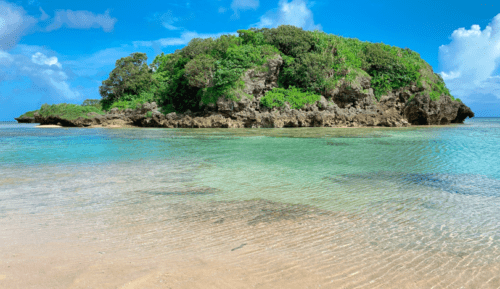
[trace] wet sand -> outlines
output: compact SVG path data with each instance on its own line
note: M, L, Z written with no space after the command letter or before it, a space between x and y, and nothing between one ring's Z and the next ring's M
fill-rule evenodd
M323 211L309 206L290 205L260 200L229 202L204 202L184 197L181 193L169 204L148 205L127 203L99 212L82 210L67 214L54 208L52 213L32 214L10 213L0 217L0 288L500 288L500 252L488 245L471 249L455 247L452 239L428 240L424 232L417 231L409 223L391 224L352 214ZM410 234L412 239L399 239Z
M38 125L34 127L38 128L61 128L64 126L58 125Z

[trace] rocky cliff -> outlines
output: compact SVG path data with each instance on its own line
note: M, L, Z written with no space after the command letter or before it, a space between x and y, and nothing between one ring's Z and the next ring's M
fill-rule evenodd
M452 123L462 123L468 117L474 117L474 113L460 101L452 100L450 96L443 95L436 101L432 101L425 87L418 88L414 86L401 88L390 92L377 100L370 85L370 76L358 76L353 82L340 81L335 88L325 93L320 100L301 109L292 109L286 103L284 107L269 109L261 104L260 99L268 91L277 86L278 74L283 61L280 55L264 63L265 69L250 69L243 74L244 87L237 96L238 101L220 97L216 103L206 105L200 102L201 111L194 113L188 111L182 114L172 113L165 115L159 110L156 103L146 103L134 110L130 109L125 110L111 109L105 116L94 113L87 114L87 118L80 118L69 120L54 116L43 117L35 113L35 122L43 124L56 124L75 127L104 126L126 126L180 128L271 128L294 127L330 127L345 126L349 127L370 126L401 127L412 125L444 125Z
M30 117L22 116L18 118L15 118L15 120L19 123L36 123L35 119L34 117Z

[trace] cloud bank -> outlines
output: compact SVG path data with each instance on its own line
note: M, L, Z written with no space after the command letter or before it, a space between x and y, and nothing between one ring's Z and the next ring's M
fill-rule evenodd
M21 37L28 33L28 32L38 21L37 19L31 16L27 15L25 10L21 7L4 1L0 1L0 50L7 50L13 48L19 41Z
M500 101L500 77L497 70L500 63L500 13L492 19L487 27L482 31L479 25L472 25L470 29L460 28L455 30L450 36L451 42L446 45L439 46L439 61L440 73L445 81L452 94L470 102L478 101L474 95L488 95L496 97Z
M80 98L80 93L71 87L68 83L69 78L66 72L62 70L62 66L56 56L48 57L43 53L39 51L33 52L37 50L42 50L42 48L34 46L27 46L21 45L19 53L15 54L11 54L0 51L0 78L6 81L14 81L27 78L31 81L32 85L39 90L44 91L62 100L72 100Z
M109 14L109 11L107 11L103 14L95 14L91 12L87 11L58 10L60 11L56 11L54 18L51 24L45 28L48 31L52 31L60 28L64 25L69 28L78 29L101 28L106 32L112 31L117 20L116 18L112 18Z
M80 29L101 28L106 32L112 31L117 19L110 16L108 10L103 14L97 14L87 11L82 11L62 10L56 11L55 15L50 24L43 28L40 23L50 18L50 17L44 10L40 8L41 16L38 18L27 14L23 8L14 4L0 0L0 50L9 50L16 46L24 35L37 31L44 31L49 32L60 28L64 26L74 29Z

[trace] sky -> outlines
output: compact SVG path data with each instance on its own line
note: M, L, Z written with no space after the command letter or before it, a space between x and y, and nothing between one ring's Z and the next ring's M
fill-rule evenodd
M81 104L85 99L100 99L98 88L115 66L115 61L137 51L146 53L150 64L157 54L173 52L183 47L193 38L216 37L252 27L276 27L283 24L295 25L306 30L319 30L336 35L412 49L433 67L434 72L441 74L452 95L459 98L474 111L477 117L500 117L500 5L497 0L465 1L397 1L391 0L376 1L369 0L333 1L281 0L210 0L198 1L192 0L152 1L106 0L94 1L25 0L11 1L0 0L0 121L9 121L27 111L38 109L42 104L67 103Z

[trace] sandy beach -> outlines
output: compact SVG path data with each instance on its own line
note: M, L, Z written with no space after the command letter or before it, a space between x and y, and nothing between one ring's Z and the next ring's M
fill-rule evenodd
M145 211L128 207L118 208L105 216L81 214L75 218L40 218L35 222L30 216L14 215L1 219L2 235L0 239L0 288L298 288L430 288L439 284L460 288L496 288L500 287L499 261L491 263L478 263L475 257L483 252L453 252L402 242L403 246L391 246L391 237L379 232L370 231L370 221L351 214L331 213L305 206L290 205L257 200L237 202L180 202L167 208L158 206ZM403 223L400 230L406 230Z
M61 128L64 126L56 125L38 125L34 127L38 128Z

